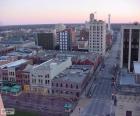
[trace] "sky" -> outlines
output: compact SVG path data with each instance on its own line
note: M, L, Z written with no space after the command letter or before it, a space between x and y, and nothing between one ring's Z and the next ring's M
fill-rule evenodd
M103 20L107 22L108 18L108 14L111 14L111 22L114 23L131 23L136 21L140 22L140 0L0 0L0 25L8 25L29 24L38 24L67 23L84 23L84 22L89 20L89 14L96 11L95 18Z

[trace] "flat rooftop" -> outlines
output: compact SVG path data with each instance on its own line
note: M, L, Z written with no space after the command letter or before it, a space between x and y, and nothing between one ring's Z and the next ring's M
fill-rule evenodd
M21 60L13 61L15 62L8 63L4 65L0 66L0 68L2 68L9 67L7 68L12 67L16 67L27 62L28 62L28 60L22 59Z
M140 84L137 84L135 80L135 75L127 72L126 69L122 69L121 72L121 74L119 78L119 84L117 88L119 89L117 89L118 93L118 94L129 95L133 95L140 94Z
M55 76L53 80L69 81L76 83L82 83L91 69L93 67L90 65L74 65L70 66L70 67L66 69L62 72L56 76Z
M120 80L120 85L136 85L134 75L130 74L122 74Z
M138 23L131 23L129 24L125 24L120 27L123 29L140 29L140 24Z
M42 69L46 69L50 68L50 65L58 65L66 61L67 60L69 59L67 58L53 58L55 59L51 59L38 65L34 66L34 70L36 68ZM71 59L70 56L69 58Z

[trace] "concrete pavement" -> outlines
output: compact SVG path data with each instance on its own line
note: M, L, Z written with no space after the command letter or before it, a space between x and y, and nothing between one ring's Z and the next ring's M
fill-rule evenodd
M81 114L85 108L86 108L88 104L91 104L89 103L93 100L92 99L84 97L82 97L79 101L75 109L70 116L81 116Z

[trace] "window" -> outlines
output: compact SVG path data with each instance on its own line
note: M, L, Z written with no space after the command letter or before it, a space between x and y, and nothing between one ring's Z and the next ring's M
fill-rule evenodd
M76 96L79 97L79 92L78 93L77 91Z
M50 80L48 80L48 85L50 82Z
M41 85L43 82L43 80L40 80Z
M58 87L58 83L57 82L56 87Z
M73 85L71 83L71 88L73 88Z
M63 87L62 82L60 86Z
M126 111L126 116L132 116L132 111Z
M68 84L66 84L66 88L68 88Z
M54 92L54 90L52 90L52 95Z
M47 82L49 81L45 80L45 84L47 84ZM53 82L52 85L53 87Z
M38 77L44 77L42 75L38 75Z
M76 89L78 89L78 85L76 85Z

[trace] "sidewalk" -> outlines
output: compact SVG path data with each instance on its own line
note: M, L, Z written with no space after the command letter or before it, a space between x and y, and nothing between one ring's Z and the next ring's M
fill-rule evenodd
M86 106L90 103L92 99L84 97L80 99L75 109L71 114L70 116L80 116L80 112L81 112L82 112L85 107L86 109ZM80 111L78 110L80 109Z

